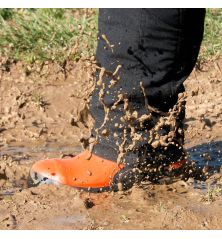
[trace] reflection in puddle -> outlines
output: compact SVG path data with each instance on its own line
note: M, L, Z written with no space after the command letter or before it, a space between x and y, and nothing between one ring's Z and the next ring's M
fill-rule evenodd
M203 167L207 165L212 170L218 171L220 168L222 164L222 141L217 141L215 142L207 143L195 146L187 150L189 155L190 160L196 161L198 165L198 166Z
M195 189L199 189L203 191L206 191L208 187L207 183L205 181L195 180L194 179L193 188Z
M0 196L11 196L15 194L15 191L3 191L5 192L0 192Z
M71 224L82 223L87 222L87 220L86 215L82 214L77 214L74 216L69 216L57 217L52 220L52 223L55 224Z
M16 146L7 146L9 147L2 148L0 152L0 156L6 155L15 156L20 156L28 154L48 153L61 154L61 153L68 154L73 153L77 153L82 151L82 147L80 146L67 147L63 146L62 147L54 146L35 147ZM22 158L25 159L26 159L26 157Z

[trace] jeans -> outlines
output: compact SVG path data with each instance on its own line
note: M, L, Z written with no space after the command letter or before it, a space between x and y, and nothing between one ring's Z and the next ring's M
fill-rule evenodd
M103 80L103 104L101 101L101 86L96 86L93 92L90 107L91 114L95 120L95 125L91 136L96 137L96 129L106 130L98 138L98 143L94 146L93 153L116 162L119 152L119 146L123 140L123 134L126 140L130 140L127 132L129 128L124 121L121 120L124 115L124 106L126 98L132 112L134 111L140 116L146 113L147 110L145 106L146 101L152 107L162 112L168 112L177 102L179 93L184 92L184 88L183 83L187 78L195 65L203 36L204 27L205 9L100 9L99 14L99 30L97 51L96 55L99 65L105 68L107 72L112 72L119 71L115 75L116 79L111 75L107 74ZM125 158L129 165L136 158L139 151L135 152L127 152ZM142 135L150 127L145 124L143 126L137 125L137 132ZM104 103L110 110L107 119L104 125L104 120L106 113L104 110ZM115 84L111 87L110 86L113 79ZM143 143L136 148L143 147ZM99 80L99 71L96 78ZM124 94L124 99L120 98Z

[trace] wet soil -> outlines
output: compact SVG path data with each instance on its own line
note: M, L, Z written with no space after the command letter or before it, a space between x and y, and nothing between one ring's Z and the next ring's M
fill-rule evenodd
M37 160L49 157L64 157L75 154L81 151L80 137L89 134L88 112L85 106L94 85L92 66L84 60L77 63L67 63L66 68L53 64L44 65L40 68L26 69L22 63L13 64L9 71L0 71L0 229L145 229L221 229L222 183L221 163L222 153L222 60L204 65L201 71L195 69L185 84L188 96L187 100L186 123L186 142L185 146L192 160L196 160L201 166L207 165L215 171L207 181L203 182L191 179L186 182L179 180L166 178L158 186L147 182L133 188L127 192L90 194L66 186L44 185L34 188L28 188L26 181L30 166Z

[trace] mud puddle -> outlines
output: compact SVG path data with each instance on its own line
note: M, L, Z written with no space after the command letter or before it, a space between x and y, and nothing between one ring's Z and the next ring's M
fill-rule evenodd
M195 161L199 167L209 167L209 170L210 168L212 172L216 172L221 170L220 169L222 165L222 141L217 141L209 143L204 143L200 145L195 146L187 149L189 160Z
M112 193L104 193L96 194L81 192L77 190L66 186L44 185L34 188L28 188L24 181L26 180L29 168L33 162L43 157L57 157L63 155L65 156L78 153L82 147L54 147L49 148L45 147L30 148L26 147L13 147L5 148L2 152L4 158L7 153L7 160L14 159L17 166L12 165L16 170L12 178L8 177L6 181L7 183L1 187L0 194L0 229L94 229L98 230L107 229L199 229L221 228L221 223L216 218L222 215L219 209L222 204L222 175L215 169L215 173L206 181L201 181L190 179L186 182L176 179L163 181L159 185L146 182L139 186L138 185L126 192ZM190 160L198 161L202 167L206 162L203 158L203 154L210 148L210 154L213 159L211 162L215 168L220 166L221 154L218 155L218 149L221 145L221 141L210 144L204 144L188 149ZM86 207L86 200L92 201L92 208ZM15 177L17 172L23 171L23 175L19 174ZM25 170L21 168L25 166ZM28 154L30 157L26 158Z

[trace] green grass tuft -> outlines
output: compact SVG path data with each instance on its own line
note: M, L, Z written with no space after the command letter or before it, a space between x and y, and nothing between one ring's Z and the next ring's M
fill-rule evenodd
M199 58L205 61L213 60L218 58L221 57L222 53L222 39L221 41L222 35L222 9L207 9L206 14L205 23L205 27L204 38L202 44L200 53Z
M1 9L0 14L0 56L10 60L23 61L30 63L38 61L55 61L61 63L68 59L76 59L82 56L89 57L95 54L97 31L97 10L87 9Z
M95 54L95 51L97 43L97 34L98 28L97 23L98 13L98 9L0 9L0 57L10 61L22 61L28 63L51 61L62 63L66 60L77 60L82 56L89 57ZM222 43L221 39L222 33L222 9L207 9L204 38L201 48L199 59L200 62L207 61L221 57L222 53Z

